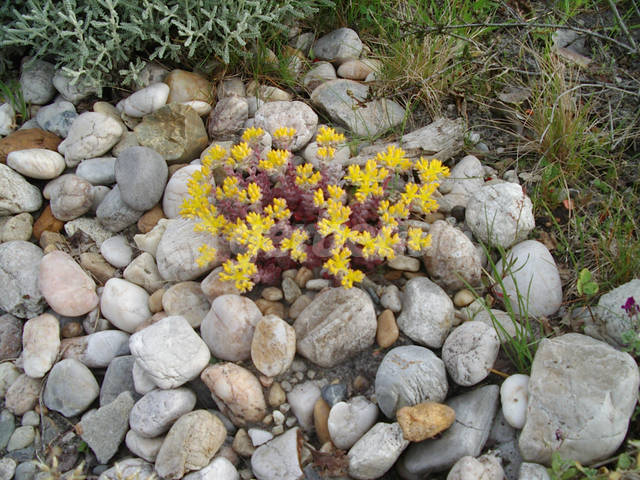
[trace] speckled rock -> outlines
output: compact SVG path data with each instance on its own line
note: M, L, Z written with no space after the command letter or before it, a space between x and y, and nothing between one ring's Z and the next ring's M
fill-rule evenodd
M294 358L296 350L296 340L294 328L280 318L274 315L266 315L259 320L255 327L251 345L251 359L258 370L264 375L274 377L284 373L288 370Z
M212 393L213 397L221 411L229 416L236 425L242 425L246 422L257 422L262 420L266 414L266 403L260 382L249 370L232 363L218 363L209 366L202 371L201 378Z
M505 477L505 473L502 468L500 459L493 455L489 454L478 457L477 459L470 456L463 457L454 464L447 477L447 480L475 480L479 479L486 480L503 480Z
M414 405L427 401L442 402L446 397L448 386L444 364L435 354L428 349L420 346L411 345L398 347L389 351L383 359L376 374L375 389L379 407L387 417L394 418L397 410L402 407Z
M215 357L225 360L236 361L248 359L251 355L251 344L256 325L262 317L260 310L251 299L238 295L222 295L213 300L211 308L202 321L200 330L203 339Z
M442 357L447 371L455 383L464 386L471 386L477 384L488 376L498 355L500 344L498 336L494 328L482 322L476 321L470 321L464 323L452 331L445 341L442 350Z
M186 388L182 387L180 388L165 390L156 389L146 394L136 402L129 415L129 422L132 430L144 438L153 438L163 434L168 431L174 422L183 415L191 411L196 404L196 396L194 392Z
M17 318L10 314L5 314L0 317L0 362L8 359L17 358L21 352L23 323ZM0 393L0 397L4 396Z
M94 112L85 112L74 119L67 136L63 142L58 146L58 151L64 155L67 166L71 167L75 166L83 159L99 157L109 151L118 141L124 132L122 125L114 119L106 115Z
M455 419L455 411L447 405L435 402L424 402L413 406L407 406L400 408L397 412L397 420L402 429L404 438L412 442L419 442L434 437L451 426Z
M494 287L494 291L499 298L511 303L512 309L516 312L520 311L519 293L523 298L525 312L520 312L522 316L529 315L537 317L552 315L560 308L563 296L561 280L553 257L544 244L534 240L528 240L513 246L506 254L506 263L502 259L496 263L496 271L493 275L500 275L504 290L499 284ZM506 272L506 265L510 266Z
M45 189L44 194L51 199L50 204L51 210L54 217L62 221L67 221L72 220L81 216L88 212L92 206L93 201L92 194L92 186L90 182L76 175L68 174L57 178L48 184Z
M56 360L60 346L60 326L57 318L50 314L45 313L29 320L24 324L22 337L23 345L22 358L24 371L29 376L35 378L42 378L51 368Z
M380 478L390 469L409 444L403 437L402 431L398 423L376 423L348 452L349 468L348 473L353 479L366 480Z
M245 98L237 96L227 96L218 101L216 105L209 115L208 126L208 133L213 138L226 138L240 131L248 117L248 103Z
M15 415L22 415L28 411L33 409L37 403L40 394L42 382L41 380L30 377L25 374L20 374L12 383L7 390L5 396L5 408Z
M444 290L426 277L419 277L409 280L405 286L402 312L397 319L397 324L401 331L416 342L432 348L440 348L447 336L453 324L454 308L452 301Z
M438 220L431 225L429 232L432 238L432 242L423 258L427 272L433 281L449 292L456 291L467 286L476 286L480 282L482 267L482 261L479 253L469 238L460 230L452 226L446 221Z
M255 114L255 126L260 127L272 135L277 128L284 127L293 127L296 131L289 149L293 151L301 150L311 139L315 133L318 122L318 116L309 106L302 102L296 101L291 102L283 101L275 101L273 102L268 102L259 108Z
M318 39L313 46L313 52L318 59L331 61L340 64L349 59L358 58L363 49L363 45L357 33L353 30L349 28L340 28L329 33Z
M475 237L483 242L506 248L525 239L535 226L531 200L524 193L521 186L511 183L506 182L502 183L484 185L469 198L465 213L465 220Z
M297 350L300 355L323 367L332 367L336 365L373 344L375 338L377 326L376 316L371 299L365 292L357 288L348 289L340 288L335 288L319 293L309 305L303 310L295 321L294 326L296 332Z
M26 181L24 177L6 165L0 163L0 216L16 214L27 212L33 212L39 209L42 205L42 196L40 190Z
M130 337L130 349L139 364L160 388L166 389L178 387L198 376L208 363L211 356L205 343L189 324L185 318L180 316L169 316L138 332Z
M67 101L60 100L49 105L44 106L37 111L36 120L38 124L42 129L52 133L59 137L63 138L67 137L72 124L78 115L73 104Z
M43 296L54 311L62 315L75 317L86 314L98 305L99 299L97 295L95 282L91 279L69 254L56 250L44 256L41 261L38 279L38 283Z
M74 359L64 359L55 364L48 375L43 397L44 402L48 409L57 411L69 418L85 411L98 396L99 388L97 381L88 367Z
M636 401L639 378L638 367L630 355L616 350L607 344L578 333L570 333L555 338L542 340L535 355L528 386L529 400L526 422L519 439L520 451L526 461L545 464L550 464L552 453L557 452L564 458L571 458L583 464L588 464L610 456L623 442ZM566 398L572 399L571 408L567 408Z
M193 229L196 222L190 219L173 219L167 221L166 228L158 245L156 253L156 258L158 269L162 277L168 281L179 281L192 280L222 263L220 259L224 257L228 248L225 241L206 232L195 232ZM219 252L218 259L205 266L198 266L196 260L200 255L198 250L203 243Z
M19 318L28 318L42 313L45 301L40 291L38 280L40 264L43 257L43 251L37 246L27 241L12 241L0 244L0 284L2 288L0 292L0 309Z
M46 104L52 100L56 94L56 90L53 84L53 78L55 71L55 66L52 64L43 60L26 57L22 65L20 79L20 87L25 102L37 105L42 105Z

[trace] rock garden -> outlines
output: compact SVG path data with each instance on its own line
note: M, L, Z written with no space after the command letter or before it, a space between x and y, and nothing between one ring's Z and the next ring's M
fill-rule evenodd
M244 46L245 59L235 64L220 52L208 68L140 56L134 83L96 83L61 66L53 56L19 49L5 32L7 80L0 88L0 480L153 480L443 479L456 480L631 479L640 476L636 418L639 386L640 270L638 155L638 5L583 6L573 12L522 2L466 2L457 16L422 25L424 39L404 44L398 37L381 50L374 33L402 27L405 34L435 12L409 2L319 4L315 14L277 28L278 42ZM435 37L462 42L464 48L417 81L415 63L445 56L452 43L431 43ZM536 70L541 91L499 77ZM493 72L494 52L526 52L498 73ZM496 87L464 91L491 71ZM532 43L550 40L544 53L514 39L525 34ZM491 11L492 18L463 17L466 10ZM607 124L589 123L599 111L608 111ZM462 84L458 62L475 71ZM180 18L180 10L158 10L165 18ZM603 65L603 46L611 48L611 64ZM34 19L36 2L17 2L29 11ZM587 88L599 88L600 104ZM490 43L492 54L475 51Z

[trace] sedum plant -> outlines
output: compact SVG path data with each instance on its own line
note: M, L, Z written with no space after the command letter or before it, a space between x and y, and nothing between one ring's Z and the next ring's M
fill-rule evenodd
M352 165L344 172L341 166L332 163L338 143L344 141L344 136L327 127L321 127L317 134L319 170L310 163L295 164L292 154L288 148L295 133L291 128L278 128L273 135L274 148L264 148L268 135L261 128L249 128L243 133L241 142L227 150L219 145L212 146L201 160L202 167L192 175L188 183L189 196L184 200L181 211L182 216L198 220L194 229L225 237L236 253L235 258L218 259L223 261L219 279L233 282L240 291L250 290L257 283L275 283L283 270L301 263L310 267L322 266L326 274L332 276L348 289L364 279L364 272L354 266L371 267L393 257L407 248L419 252L430 245L430 237L419 228L408 228L404 239L400 234L401 223L409 217L411 212L429 213L438 208L433 196L441 178L450 172L440 161L421 158L413 164L402 149L392 146L366 162L364 166ZM204 244L197 261L202 267L217 258L218 251ZM216 187L214 178L224 179Z
M245 55L249 43L261 37L268 28L285 29L284 23L309 16L316 11L316 6L329 4L331 0L287 0L269 1L247 0L139 0L15 0L0 7L0 52L10 48L27 49L23 53L52 61L74 80L80 80L88 86L99 88L113 83L122 75L131 82L137 81L138 75L144 66L142 59L168 61L177 64L193 65L211 60L211 56L227 64L235 57Z

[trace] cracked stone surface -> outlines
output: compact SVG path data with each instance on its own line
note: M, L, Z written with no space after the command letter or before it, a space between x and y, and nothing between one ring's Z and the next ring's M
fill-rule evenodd
M612 455L624 440L636 400L640 378L638 367L630 355L585 335L570 333L555 338L542 340L538 348L532 367L529 385L529 403L526 422L520 436L519 445L524 459L529 462L549 464L552 453L557 451L564 458L571 458L583 464L589 464Z
M58 147L59 152L65 156L65 161L68 167L73 167L79 164L81 160L98 157L106 153L118 142L124 131L121 123L109 116L101 113L93 112L85 112L76 118L70 128L67 137Z

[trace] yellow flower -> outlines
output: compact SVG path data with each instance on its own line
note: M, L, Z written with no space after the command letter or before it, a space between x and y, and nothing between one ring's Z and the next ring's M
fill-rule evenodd
M200 256L196 260L196 262L199 267L203 267L209 264L211 261L215 260L216 254L217 253L216 249L206 244L202 244L198 249Z
M349 264L351 252L347 247L343 247L335 250L333 254L323 265L332 275L338 276L345 272L349 269Z
M272 204L264 208L264 212L269 216L277 220L289 219L291 212L287 207L286 199L281 198L274 198Z
M355 195L356 199L362 202L366 200L368 196L380 196L384 193L380 183L388 176L389 172L386 168L377 167L375 160L369 159L366 163L363 171L359 165L350 165L348 169L348 173L344 178L357 187Z
M323 190L319 188L314 192L313 201L314 205L319 208L325 207L325 203L324 194Z
M243 254L239 254L235 261L230 259L223 263L222 268L224 270L219 273L220 280L225 281L234 281L236 288L242 292L244 292L252 289L254 284L251 280L251 276L257 272L257 267L251 260L251 256L247 253Z
M289 139L289 140L295 135L296 131L296 129L291 127L280 127L275 130L273 134L273 138L279 140Z
M321 174L318 172L313 173L313 165L309 163L304 163L306 164L296 166L296 176L295 183L298 185L303 187L308 186L313 187L317 185L321 179Z
M411 161L405 157L405 151L393 145L389 145L386 151L378 153L376 157L377 162L385 165L394 171L406 172L411 166Z
M294 230L289 238L284 238L280 245L281 251L290 251L290 255L293 260L300 262L306 261L307 254L304 248L304 243L309 237L308 233L301 229Z
M330 198L335 201L342 203L346 197L346 191L339 186L334 184L327 185L327 190Z
M263 170L269 173L274 173L281 167L285 166L289 159L290 155L290 151L277 149L275 150L270 150L266 155L266 159L259 161L258 167Z
M419 228L408 228L408 236L407 245L412 249L418 252L431 245L431 235L425 233Z
M408 203L402 199L401 200L392 205L386 200L381 201L378 208L378 213L383 224L393 227L397 227L398 223L397 219L403 218L407 218L409 215Z
M231 154L236 161L237 162L241 162L247 158L251 153L251 149L247 142L243 142L236 145L231 148Z
M260 138L265 132L262 128L256 127L251 127L249 128L248 128L243 132L242 139L245 142L251 143L251 142Z
M336 149L333 147L328 146L326 147L319 147L317 150L317 156L322 160L329 160L334 158L335 157Z
M323 126L318 129L316 140L317 144L321 146L331 146L341 142L345 142L345 135L337 133L334 129L330 127Z
M359 270L349 269L341 276L341 285L345 288L352 288L354 282L361 282L364 278L364 273Z
M221 165L224 161L228 154L227 150L218 144L213 145L215 146L209 148L207 152L201 161L202 165L208 168L214 168Z
M216 199L220 200L225 199L235 200L243 202L246 202L247 198L247 190L240 190L238 186L239 182L238 177L226 177L223 182L222 187L218 186L216 189Z
M400 243L400 238L397 233L394 234L391 227L387 226L383 226L378 234L373 238L376 254L381 258L391 259L395 257L395 250L392 248Z
M238 243L247 247L247 252L253 256L257 255L260 251L267 252L271 251L275 248L271 239L266 235L274 224L273 219L268 216L263 216L255 212L249 212L243 221L238 219L236 224L230 235L230 240Z
M262 192L258 184L252 182L247 185L247 192L248 200L250 204L257 204L262 197Z
M424 184L435 182L439 179L440 176L449 176L449 167L443 166L442 162L436 159L428 160L423 157L421 157L416 163L416 168L418 171L421 182Z

